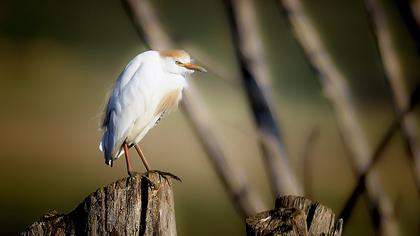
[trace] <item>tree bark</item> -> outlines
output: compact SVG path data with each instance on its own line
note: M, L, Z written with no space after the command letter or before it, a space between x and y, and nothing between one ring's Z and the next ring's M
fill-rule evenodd
M340 219L336 222L334 212L330 209L317 202L314 202L307 198L295 196L283 196L276 199L275 209L257 214L257 215L246 218L246 230L248 236L276 235L289 236L316 236L320 235L333 236L340 236L342 232L343 221Z
M95 192L91 194L71 212L68 214L60 214L54 211L46 214L38 221L29 226L21 235L27 236L34 235L176 235L176 230L174 206L174 198L171 186L171 182L170 178L155 172L146 175L136 174L132 177L126 177L99 189Z

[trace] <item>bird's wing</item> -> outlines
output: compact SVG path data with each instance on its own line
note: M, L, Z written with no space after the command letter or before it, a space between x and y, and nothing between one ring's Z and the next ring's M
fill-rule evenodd
M169 112L173 110L177 107L180 100L182 96L182 90L181 88L178 88L167 91L162 98L161 98L159 103L155 110L154 114L155 116L159 116L164 113Z
M111 112L115 107L116 104L116 100L119 96L122 91L128 83L134 76L137 71L141 68L143 64L143 60L142 59L141 54L134 58L127 64L115 83L114 87L111 94L106 107L104 111L103 120L101 126L101 128L105 128L108 124L110 118Z
M144 113L146 108L144 94L141 90L141 82L152 75L150 74L148 70L142 69L145 64L145 59L136 57L127 65L117 80L107 105L102 126L105 130L105 132L101 142L100 147L104 152L106 161L116 158L119 154L121 145L122 145L126 137L127 133L133 125L138 117Z

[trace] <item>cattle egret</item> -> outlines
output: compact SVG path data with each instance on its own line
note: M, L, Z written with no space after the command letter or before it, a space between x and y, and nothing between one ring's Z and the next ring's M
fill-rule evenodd
M146 169L150 171L149 166L138 144L151 128L159 122L163 115L176 108L182 97L182 91L187 85L186 76L196 71L207 71L202 67L192 63L189 54L182 50L158 51L151 50L139 54L128 63L116 81L104 112L103 122L101 126L104 132L99 147L100 150L104 153L105 163L112 166L113 161L117 159L124 153L125 156L128 174L131 175L132 171L128 153L128 149L134 146Z

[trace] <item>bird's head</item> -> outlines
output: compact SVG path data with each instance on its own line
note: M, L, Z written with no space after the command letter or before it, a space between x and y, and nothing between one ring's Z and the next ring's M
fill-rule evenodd
M193 63L189 54L183 50L169 50L165 51L160 51L159 54L162 59L162 63L163 69L170 73L181 74L181 75L190 74L194 72L195 71L206 72L206 69L198 65Z

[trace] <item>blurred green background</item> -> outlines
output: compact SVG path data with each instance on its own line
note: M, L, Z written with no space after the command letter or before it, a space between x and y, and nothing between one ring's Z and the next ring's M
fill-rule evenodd
M124 161L117 161L112 169L106 166L97 145L101 135L98 127L107 92L126 63L138 53L146 50L119 1L56 1L2 0L0 4L0 150L2 163L0 167L0 213L1 235L15 235L48 211L55 209L63 213L71 211L88 193L126 175ZM255 1L269 64L277 113L294 168L302 181L302 156L304 141L310 130L316 126L320 132L314 150L312 160L314 199L332 208L338 213L355 183L347 153L340 138L333 112L321 89L318 79L312 72L288 28L274 1ZM273 203L260 152L256 143L256 133L243 90L240 85L238 71L222 1L180 1L159 0L153 1L165 28L180 48L187 50L201 62L212 64L224 75L222 79L214 73L198 74L193 78L211 110L220 141L224 143L232 160L247 176L250 183L262 197L268 209ZM141 144L153 168L171 172L181 177L184 182L175 184L175 198L178 235L244 235L243 218L237 215L203 150L182 112L175 112L166 118L148 134ZM340 68L347 75L358 109L358 114L372 149L394 117L391 98L373 36L366 18L363 1L305 0L305 5L321 33L324 41ZM398 202L398 217L403 235L418 235L419 203L402 139L398 134L387 149L385 156L377 166L386 189L394 202ZM420 62L414 46L391 0L385 0L387 14L392 20L392 28L409 89L413 88L420 77ZM345 232L348 235L372 235L373 231L364 202L360 200ZM135 159L135 168L142 172L140 160Z

